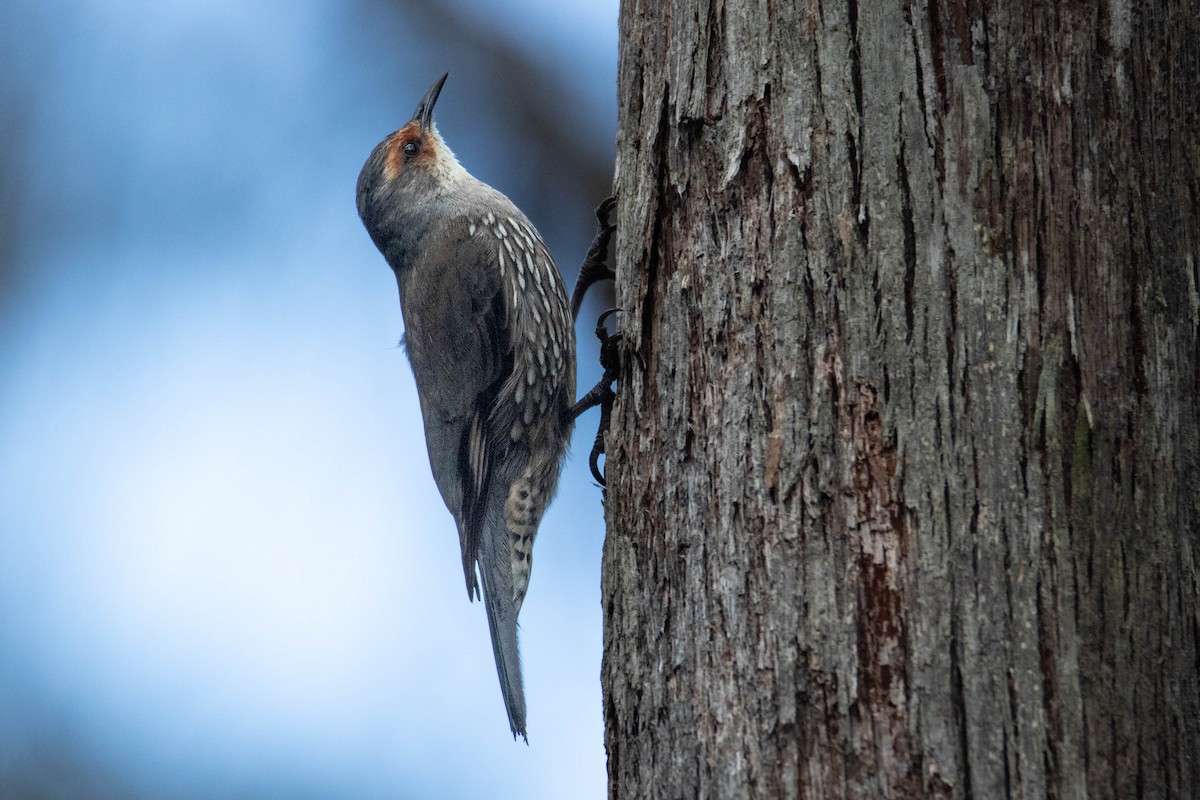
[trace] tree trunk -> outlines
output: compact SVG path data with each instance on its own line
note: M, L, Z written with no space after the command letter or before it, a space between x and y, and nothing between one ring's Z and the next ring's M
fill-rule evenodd
M609 441L603 683L611 797L1032 797L1193 797L1200 791L1200 616L1197 553L1200 542L1200 231L1200 8L1183 2L1035 3L749 3L625 0L620 21L617 294L627 349Z

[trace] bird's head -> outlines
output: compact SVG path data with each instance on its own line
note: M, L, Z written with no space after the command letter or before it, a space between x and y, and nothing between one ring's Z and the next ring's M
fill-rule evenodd
M418 211L442 198L455 183L467 174L437 132L433 119L433 108L449 73L445 73L433 84L421 99L410 121L379 143L365 162L358 180L357 205L360 216L377 244L383 249L383 240L402 232L396 226L405 226L402 218L407 211Z

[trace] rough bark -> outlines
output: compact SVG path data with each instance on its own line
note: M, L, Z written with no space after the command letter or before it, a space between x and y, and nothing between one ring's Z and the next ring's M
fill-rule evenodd
M1200 10L1195 2L1109 3L818 2L725 4L717 0L625 0L620 25L617 294L627 351L609 441L603 683L611 797L637 797L1191 797L1200 791L1200 590L1196 562L1200 533L1200 222Z

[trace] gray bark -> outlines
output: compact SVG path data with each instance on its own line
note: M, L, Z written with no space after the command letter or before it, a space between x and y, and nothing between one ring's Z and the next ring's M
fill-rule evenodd
M1200 232L1200 10L1195 2L1111 3L749 3L625 0L620 21L617 296L627 348L609 442L606 545L603 564L605 721L611 797L1193 797L1200 791L1200 492Z

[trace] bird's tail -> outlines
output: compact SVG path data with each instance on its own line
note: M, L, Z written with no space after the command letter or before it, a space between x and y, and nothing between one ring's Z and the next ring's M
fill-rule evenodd
M483 527L478 556L478 561L484 600L499 680L514 740L519 734L527 743L525 702L517 637L517 621L518 607L514 600L514 585L509 537L504 516L504 497L490 497L483 521Z

